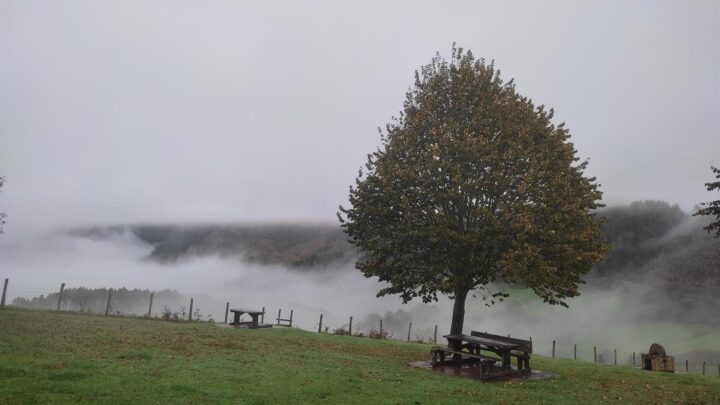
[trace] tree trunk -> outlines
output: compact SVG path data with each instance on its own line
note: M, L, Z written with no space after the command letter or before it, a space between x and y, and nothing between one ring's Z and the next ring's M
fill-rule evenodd
M464 319L465 313L465 304L469 289L463 288L455 292L452 319L451 325L450 334L454 335L457 334L462 334L463 330ZM461 350L461 347L453 347L454 350Z

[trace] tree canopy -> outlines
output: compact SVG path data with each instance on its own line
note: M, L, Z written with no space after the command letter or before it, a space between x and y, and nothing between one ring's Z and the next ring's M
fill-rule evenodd
M702 204L703 207L695 215L701 215L714 216L716 220L703 228L709 233L715 232L715 237L720 239L720 199ZM716 178L719 181L704 183L708 191L716 190L720 191L720 169L711 166L712 171L716 174Z
M340 207L338 217L351 242L365 253L355 266L368 277L374 276L390 284L377 295L399 294L405 303L417 297L427 302L437 299L438 293L448 295L455 300L451 333L462 333L465 301L469 291L477 290L489 297L506 296L503 292L490 293L489 284L500 281L529 287L547 303L565 305L565 298L576 296L584 274L601 259L608 247L600 238L600 222L593 217L602 196L595 179L583 175L588 162L579 160L566 127L552 124L553 112L518 94L513 81L503 82L493 63L475 59L472 54L454 46L449 62L438 54L415 75L415 83L406 95L403 112L381 131L381 147L368 158L349 194L350 208Z

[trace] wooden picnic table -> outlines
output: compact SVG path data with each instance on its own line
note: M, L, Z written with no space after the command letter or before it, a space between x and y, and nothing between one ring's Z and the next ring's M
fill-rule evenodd
M454 347L468 348L470 354L479 354L481 350L487 350L497 354L501 357L503 370L510 371L511 369L511 352L521 346L518 344L494 339L461 334L460 334L442 336Z
M230 311L234 313L234 317L232 325L247 325L252 328L256 328L260 327L258 320L259 317L264 314L264 311L253 310L243 309L231 309ZM240 318L242 314L247 314L251 316L252 320L251 322L240 322Z

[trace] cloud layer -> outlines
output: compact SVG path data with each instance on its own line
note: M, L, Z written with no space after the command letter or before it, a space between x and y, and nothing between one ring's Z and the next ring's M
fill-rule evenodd
M7 1L0 4L0 171L8 179L0 198L0 208L10 214L7 233L65 225L141 222L304 220L333 221L337 205L346 201L348 188L366 155L380 145L376 129L398 113L414 72L437 51L448 53L452 41L472 50L476 56L494 60L506 79L515 77L520 92L556 110L557 122L566 121L582 157L591 157L590 173L598 176L609 203L655 198L680 203L685 210L708 198L701 185L710 178L709 165L719 165L715 152L720 149L716 108L720 103L720 50L714 40L720 36L720 6L714 2L652 3L465 3L445 4L177 2L120 3Z

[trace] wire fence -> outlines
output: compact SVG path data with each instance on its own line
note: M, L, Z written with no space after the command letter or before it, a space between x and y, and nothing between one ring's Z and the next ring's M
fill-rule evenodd
M109 316L128 316L217 323L227 323L232 321L234 315L229 311L234 308L230 300L222 302L208 296L189 297L171 289L157 291L145 289L126 289L71 287L64 285L10 283L10 279L4 279L0 308L11 307L93 313ZM359 320L350 315L341 318L333 314L298 312L291 308L262 307L261 323L290 326L313 332L432 343L445 342L444 338L438 335L438 325L415 324L411 320L406 326L393 322L389 325L380 317ZM594 345L587 345L554 340L550 342L533 341L533 352L549 357L605 364L641 367L641 352ZM720 360L714 362L675 356L675 371L720 376ZM240 319L247 321L247 314Z

